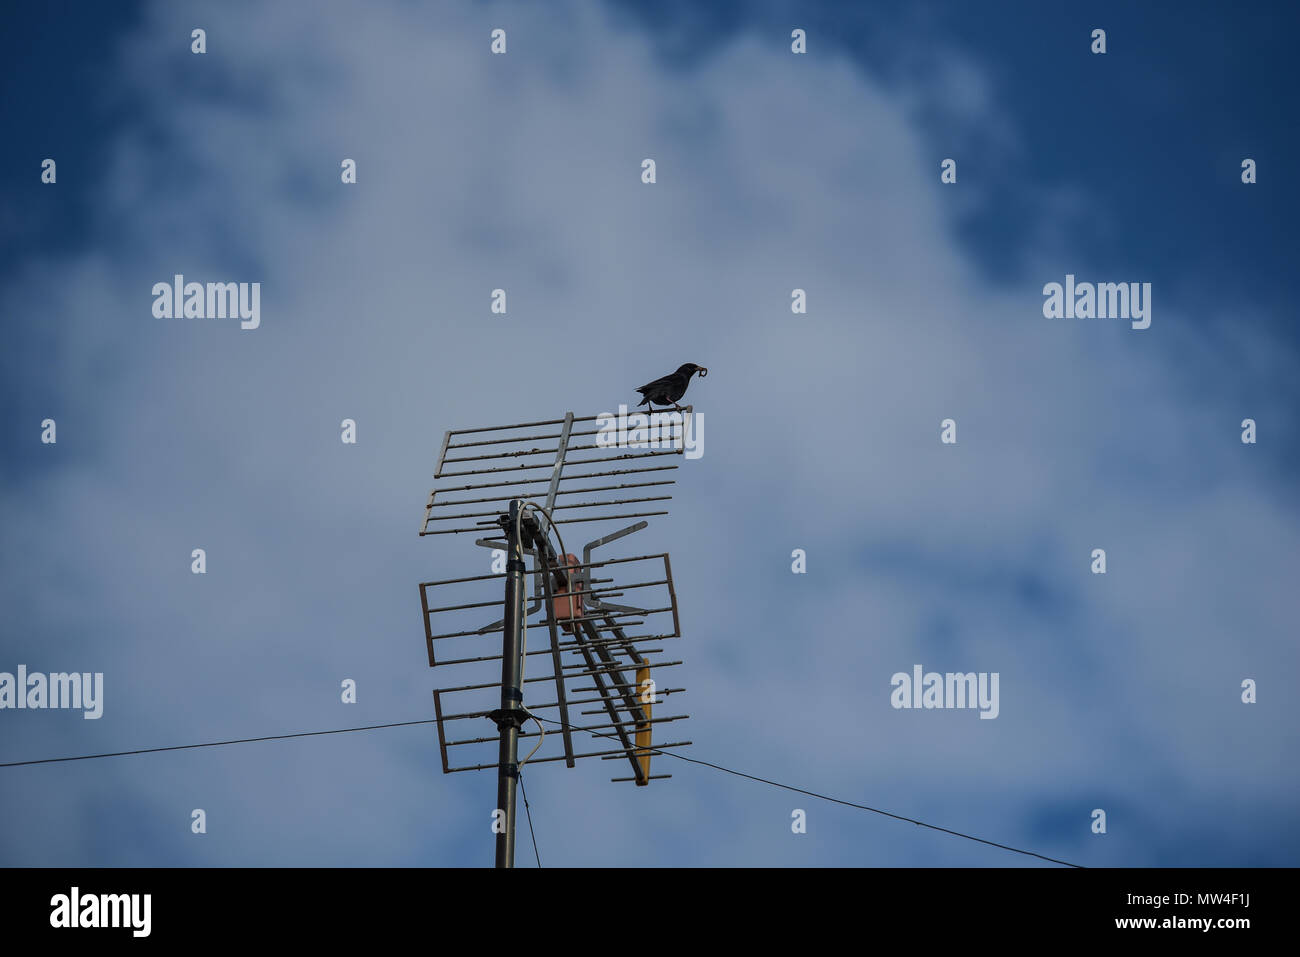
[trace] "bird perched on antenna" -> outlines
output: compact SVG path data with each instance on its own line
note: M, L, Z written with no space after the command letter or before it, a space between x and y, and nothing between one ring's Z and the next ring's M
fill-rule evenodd
M687 363L680 366L675 372L655 380L637 389L644 397L638 405L647 405L650 412L655 404L662 405L672 404L677 411L683 411L678 403L685 393L693 375L698 372L701 378L707 375L707 368L691 363Z

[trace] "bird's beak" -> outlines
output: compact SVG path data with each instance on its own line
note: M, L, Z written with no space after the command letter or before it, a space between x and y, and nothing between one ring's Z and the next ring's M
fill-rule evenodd
M699 367L698 371L701 378L706 376L708 372L708 369L704 367Z

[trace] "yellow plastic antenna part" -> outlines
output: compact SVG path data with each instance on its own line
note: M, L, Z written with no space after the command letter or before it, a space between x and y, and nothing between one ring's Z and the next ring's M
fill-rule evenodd
M644 723L638 722L636 728L636 744L638 748L650 748L652 736L651 723L653 694L647 699L645 692L650 686L650 669L648 664L643 664L637 668L637 687L640 694L641 705L645 719ZM638 752L637 757L641 771L641 779L635 783L640 787L649 783L651 753L647 750Z

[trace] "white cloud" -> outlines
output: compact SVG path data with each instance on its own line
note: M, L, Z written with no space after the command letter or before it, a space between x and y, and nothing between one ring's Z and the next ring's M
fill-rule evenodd
M94 441L97 457L76 460L1 504L9 554L28 556L0 592L29 632L9 636L7 654L36 655L35 634L62 634L69 652L112 659L107 715L96 741L24 725L23 750L63 753L406 719L431 712L414 584L484 559L472 545L413 534L443 429L615 408L637 384L688 360L711 367L690 395L707 417L706 457L683 468L672 515L644 535L672 551L688 638L681 645L694 754L1014 843L1030 842L1025 807L1077 795L1081 834L1098 791L1149 810L1176 800L1162 780L1214 802L1272 802L1297 784L1284 752L1294 704L1236 704L1238 677L1296 673L1280 589L1295 570L1297 520L1240 443L1227 396L1192 397L1171 362L1184 307L1157 294L1153 327L1043 320L1037 288L998 288L979 276L951 235L936 154L912 124L918 89L881 89L838 56L791 57L781 41L744 34L694 71L667 73L639 34L615 30L594 5L436 12L376 4L306 22L283 8L239 7L212 18L206 59L187 53L188 15L157 5L124 58L124 77L145 96L145 115L123 134L104 188L103 234L87 256L31 269L9 302L27 313L40 301L58 333L51 374L69 401L59 451ZM414 839L424 862L485 862L490 776L440 777L428 728L416 753L409 732L376 732L335 752L319 742L258 745L240 756L135 758L63 773L65 813L103 793L122 796L113 815L161 814L208 799L243 809L238 823L196 852L186 829L153 834L157 853L222 863L385 863ZM919 845L901 824L818 816L887 850L858 859L838 844L791 845L787 799L683 765L663 788L619 790L602 764L577 771L535 768L527 779L552 864L786 862L954 863L973 860L955 838ZM173 274L264 283L261 330L151 318L149 287ZM1002 717L891 711L888 676L913 665L1003 673ZM119 863L131 851L87 834L60 847L60 863ZM974 67L953 72L975 108L1005 125ZM1017 598L1016 577L1036 574L1056 596L1045 614ZM39 769L27 769L7 809L29 815L43 793ZM11 861L39 860L41 829L5 838ZM1116 861L1150 863L1142 836L1121 833ZM1111 552L1107 577L1087 575L1087 553L1098 544ZM507 26L511 52L488 56L488 28ZM337 705L339 680L358 677L361 704ZM790 548L809 549L807 578L789 576ZM194 546L209 548L208 578L188 575ZM939 446L939 420L958 419L959 446ZM508 289L509 317L488 314L488 292ZM358 159L359 185L338 184L342 157ZM793 287L809 290L809 316L788 313ZM338 443L341 418L358 420L357 447ZM644 156L658 160L658 185L638 182ZM1212 489L1188 484L1203 469L1216 476ZM1065 857L1104 853L1066 842Z

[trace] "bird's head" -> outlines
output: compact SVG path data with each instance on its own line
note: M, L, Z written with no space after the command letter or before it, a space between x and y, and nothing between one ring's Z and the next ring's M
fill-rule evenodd
M691 363L686 363L679 367L677 371L678 374L686 375L688 378L698 372L702 378L707 375L707 368Z

